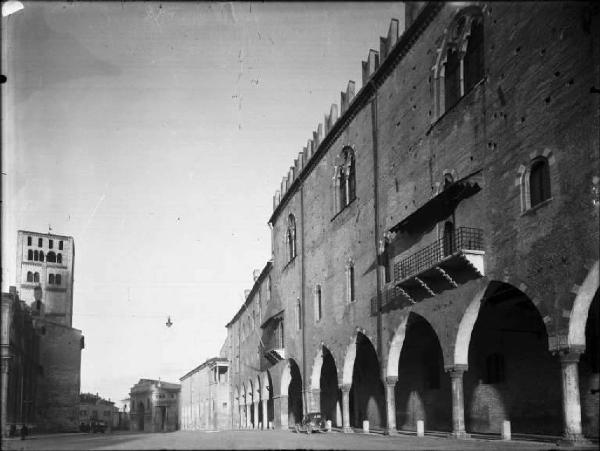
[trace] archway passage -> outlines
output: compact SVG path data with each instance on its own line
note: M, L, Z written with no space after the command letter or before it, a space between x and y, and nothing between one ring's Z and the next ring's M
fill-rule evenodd
M600 407L599 403L600 393L600 291L596 291L594 298L590 306L585 330L586 350L581 356L579 364L580 394L581 399L582 421L582 427L584 436L595 438L599 438L599 413Z
M143 403L144 402L139 402L137 411L138 419L138 431L144 431L144 423L145 407Z
M291 379L288 388L288 423L289 427L294 427L296 423L300 423L302 420L303 411L302 390L302 380L300 371L297 364L291 358L289 362L290 367Z
M421 316L411 313L407 320L406 333L398 365L398 379L395 389L396 411L396 423L398 429L416 430L418 420L423 420L426 429L440 431L451 431L452 426L451 419L451 392L450 379L444 372L443 355L437 335L429 323Z
M267 417L265 420L264 428L267 429L269 426L269 424L274 424L274 407L273 390L273 386L271 376L268 370L263 383L265 384L266 398L262 401L266 403L267 407L266 412L267 410Z
M323 346L322 351L323 362L321 368L320 381L320 411L326 420L331 420L333 425L341 426L341 392L338 386L337 368L333 357L329 350Z
M471 335L469 349L468 370L464 376L465 410L465 424L468 432L501 433L503 420L510 420L512 432L535 434L555 434L562 429L561 373L559 360L548 351L548 339L545 326L537 308L525 294L511 285L499 282L492 282L484 294L481 307Z
M371 428L383 428L386 426L385 419L385 401L384 388L380 376L380 372L379 361L375 350L369 339L363 333L358 333L356 340L356 355L353 368L352 383L350 394L349 406L350 412L350 425L361 429L363 420L368 420Z

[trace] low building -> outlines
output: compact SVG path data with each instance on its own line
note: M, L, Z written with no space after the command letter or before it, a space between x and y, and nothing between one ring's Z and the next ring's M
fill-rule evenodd
M118 427L118 409L112 401L101 398L98 394L84 393L80 395L79 416L79 420L80 424L88 424L93 420L101 420L105 422L108 428L112 429Z
M181 384L180 407L181 430L222 430L231 428L229 394L229 363L227 358L215 357L206 361L180 378Z
M130 395L130 431L158 432L168 432L177 430L179 423L178 415L179 411L179 397L181 386L177 384L150 379L140 379L138 383L131 388Z
M130 398L126 398L119 401L116 405L118 411L117 416L118 414L117 429L124 430L130 430Z
M24 423L30 426L35 423L36 398L37 380L40 369L39 360L39 336L36 332L30 310L26 303L20 300L15 288L11 286L10 293L2 293L1 304L1 322L2 326L1 343L1 388L1 429L3 438L8 435L12 427L17 428Z

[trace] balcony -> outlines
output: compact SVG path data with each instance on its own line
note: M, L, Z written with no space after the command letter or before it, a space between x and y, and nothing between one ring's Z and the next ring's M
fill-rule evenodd
M265 358L273 365L280 361L285 359L285 349L282 347L278 348L273 348L265 350L264 355Z
M381 311L387 311L413 304L426 298L435 296L444 291L455 288L471 280L484 276L484 252L483 233L481 229L462 227L457 229L451 234L439 239L422 249L405 258L394 265L394 280L385 286L382 295ZM372 311L376 313L376 298L372 303Z

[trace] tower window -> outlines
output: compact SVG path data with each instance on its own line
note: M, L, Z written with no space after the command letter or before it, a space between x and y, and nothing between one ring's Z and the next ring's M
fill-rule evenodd
M33 237L29 236L27 238L27 245L30 246L32 245L32 238Z
M26 278L27 282L33 282L33 274L30 270L29 272L28 270Z
M53 247L53 240L51 239L49 239L49 246L48 244L49 249L52 249Z
M59 250L63 250L63 241L61 241L63 240L59 241Z
M42 247L43 245L43 240L42 238L38 238L38 247Z

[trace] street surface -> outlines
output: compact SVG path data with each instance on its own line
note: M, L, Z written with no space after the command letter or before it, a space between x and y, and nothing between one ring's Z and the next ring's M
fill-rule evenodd
M17 439L2 440L2 450L76 450L183 449L338 449L361 450L417 450L421 449L438 450L555 450L562 449L553 443L514 440L509 442L504 442L498 439L493 440L475 439L460 440L433 435L420 438L413 435L403 434L391 437L378 434L344 434L336 431L324 434L315 433L310 436L286 431L234 431L180 431L168 433L135 433L122 431L103 434L82 433L62 434L29 437L24 441ZM598 449L596 445L586 449Z

